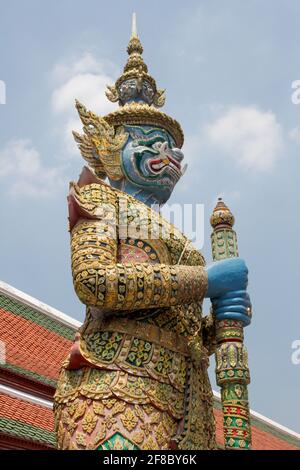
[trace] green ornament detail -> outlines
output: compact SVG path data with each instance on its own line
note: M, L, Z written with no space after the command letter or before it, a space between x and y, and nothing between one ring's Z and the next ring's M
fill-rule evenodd
M222 398L225 402L232 401L237 401L239 402L248 401L248 393L247 388L244 384L234 383L226 383L224 387L221 392L222 394Z
M137 446L126 438L120 433L116 433L98 447L97 450L111 450L109 451L116 450L141 450Z
M223 229L212 233L211 237L213 258L215 260L220 260L238 256L238 250L236 233L231 229Z

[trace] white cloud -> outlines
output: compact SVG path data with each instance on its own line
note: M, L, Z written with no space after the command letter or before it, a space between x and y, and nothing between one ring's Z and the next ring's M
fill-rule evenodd
M81 73L71 78L54 91L52 99L53 107L54 111L58 113L67 112L75 112L74 107L75 98L84 103L87 107L92 109L96 112L103 114L111 111L115 106L110 102L108 100L104 94L106 87L112 80L104 75L97 75L89 73Z
M82 127L75 108L75 99L81 101L87 108L100 115L104 115L115 109L116 105L110 102L105 96L105 92L107 84L113 84L115 80L113 76L116 72L114 66L110 63L106 61L100 62L96 60L92 54L86 53L77 60L69 64L60 64L56 65L53 72L53 76L57 83L52 95L52 104L53 110L56 116L60 116L60 125L62 139L67 153L79 155L77 147L73 140L72 130L80 131Z
M8 191L11 196L17 196L38 198L43 197L50 197L56 194L59 189L66 185L66 179L63 174L63 167L53 168L48 168L43 166L39 152L33 146L30 140L22 140L15 140L8 142L0 152L0 177L6 185Z
M113 75L117 73L112 64L105 61L99 62L90 54L85 54L77 60L70 63L56 65L52 74L55 86L52 96L52 107L55 118L55 125L63 145L64 155L77 155L80 159L80 154L73 139L72 130L81 131L82 125L78 117L75 105L75 99L78 99L90 109L99 114L105 114L113 110L115 106L107 100L105 95L106 85L114 83ZM61 164L56 167L46 167L43 163L40 153L29 139L10 140L0 151L0 176L1 186L12 196L39 198L54 196L59 190L67 185L66 167Z
M80 73L84 73L88 70L90 72L99 73L100 65L91 53L85 53L82 57L77 60L67 64L65 63L56 64L53 70L53 78L57 81L65 81Z
M80 156L80 152L74 140L73 136L72 131L76 131L77 132L82 133L82 124L79 118L76 115L72 117L70 115L66 120L65 124L62 128L61 136L63 140L64 148L68 154L72 156L75 155Z
M277 122L275 114L269 111L262 111L255 107L232 107L203 129L203 134L208 144L221 153L232 159L246 170L262 172L270 170L278 159L283 142L281 125Z

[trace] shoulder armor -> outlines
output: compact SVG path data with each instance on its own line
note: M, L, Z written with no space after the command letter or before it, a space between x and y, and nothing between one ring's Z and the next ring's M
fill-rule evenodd
M118 205L118 200L116 192L109 186L104 183L95 183L87 184L81 187L75 183L70 183L70 192L68 198L70 231L80 218L93 219L102 219L108 211L113 212L117 215Z

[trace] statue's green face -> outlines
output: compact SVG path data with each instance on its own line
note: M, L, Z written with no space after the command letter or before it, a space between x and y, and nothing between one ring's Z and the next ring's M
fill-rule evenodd
M177 182L183 174L182 167L183 154L181 150L176 148L174 140L168 132L161 128L146 126L126 126L125 129L129 137L122 151L122 165L125 177L134 187L142 189L152 194L161 203L165 203L169 198Z

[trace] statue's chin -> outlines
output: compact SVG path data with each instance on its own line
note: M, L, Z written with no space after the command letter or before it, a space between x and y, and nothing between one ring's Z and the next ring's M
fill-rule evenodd
M179 178L175 179L171 176L166 173L165 174L160 177L160 178L156 180L156 185L155 183L156 189L158 194L161 194L164 199L164 203L165 202L169 199Z
M156 183L156 186L153 192L157 197L161 204L165 204L167 202L171 195L173 191L175 185L174 182L165 177L163 182L158 180Z

